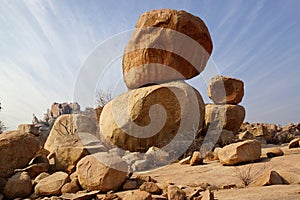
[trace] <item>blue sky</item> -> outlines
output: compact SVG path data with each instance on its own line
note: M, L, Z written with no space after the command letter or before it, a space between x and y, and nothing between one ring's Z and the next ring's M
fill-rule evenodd
M283 1L275 0L260 1L230 0L223 1L179 0L163 0L159 1L147 0L140 1L136 0L101 0L96 1L88 0L66 0L40 1L0 0L0 101L4 108L0 114L0 119L11 129L16 128L17 124L31 122L33 112L40 118L53 101L59 102L72 101L73 97L74 86L82 65L95 48L116 35L133 28L140 14L146 11L159 8L182 9L200 17L204 20L210 31L213 41L214 47L211 59L221 74L242 79L245 83L245 94L242 104L247 110L246 121L255 122L270 122L283 125L289 122L300 122L300 83L299 78L300 66L300 1L296 0ZM120 58L118 58L97 87L109 88L118 81L119 87L118 93L126 91L122 83ZM199 77L189 82L199 89L204 99L208 103L203 78Z

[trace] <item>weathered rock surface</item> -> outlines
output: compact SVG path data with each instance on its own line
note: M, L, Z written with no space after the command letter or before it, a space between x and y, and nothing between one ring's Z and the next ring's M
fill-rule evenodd
M8 177L13 174L15 169L22 168L26 167L27 165L34 156L41 148L40 144L34 135L27 133L22 133L19 131L10 131L0 134L0 177Z
M37 126L36 128L34 124L19 124L18 126L18 130L22 133L30 133L37 136L39 135L39 129Z
M225 130L224 128L221 133L218 140L218 144L222 147L226 145L230 144L234 142L235 136L233 132L231 131Z
M219 105L207 104L205 107L205 121L206 127L210 128L211 129L225 129L232 132L237 133L245 117L245 108L239 105L229 105L231 104Z
M127 175L127 163L119 157L111 155L107 153L96 153L98 154L89 155L85 157L78 162L76 172L78 176L79 182L82 188L89 190L98 190L102 192L107 192L112 190L115 191L118 189L125 180Z
M33 164L23 169L16 169L15 172L27 172L32 179L33 179L37 176L43 172L48 172L49 167L50 166L44 163L39 163L37 164Z
M241 102L244 95L244 86L243 81L240 80L235 78L232 78L224 76L217 76L212 78L208 86L208 88L207 92L208 96L214 103L219 104L234 104L236 105Z
M135 191L131 193L126 195L127 196L124 196L123 200L152 200L151 194L145 191Z
M115 98L105 106L100 117L100 124L101 134L104 140L126 150L133 151L146 152L150 147L154 146L159 148L164 147L169 144L171 140L176 140L171 144L176 146L173 150L184 148L184 142L189 142L194 131L202 128L204 117L204 106L202 98L197 91L186 83L178 81L164 84L151 86L129 91Z
M238 138L240 140L245 140L254 139L254 137L252 133L246 130L246 131L239 133Z
M146 182L144 183L140 186L140 190L143 191L150 192L148 193L155 194L161 194L162 191L161 190L157 185L156 183L150 182Z
M271 171L267 172L260 177L256 180L250 185L257 186L263 186L274 185L283 184L283 180L279 173L275 171Z
M167 191L168 191L167 195L168 193L168 199L177 200L184 200L186 195L186 194L183 190L178 187L174 185L169 185Z
M288 148L296 148L300 147L300 138L296 138L294 139L289 143Z
M31 179L27 172L19 172L15 174L10 178L9 178L3 192L6 197L10 199L20 198L24 198L28 197L31 193L32 189L32 184Z
M201 198L202 196L201 200L214 200L214 193L212 191L208 190L205 191L205 193L204 191L202 195Z
M96 195L100 192L98 191L92 191L90 192L84 192L73 194L75 193L65 193L61 195L61 198L67 200L82 200L95 199Z
M276 157L279 156L283 156L284 154L284 153L281 149L277 147L278 148L271 148L267 150L266 154L268 158Z
M181 10L181 11L164 9L160 9L147 12L141 15L136 25L136 28L130 40L125 49L122 65L125 83L129 89L138 88L144 85L178 80L189 79L194 77L203 71L212 51L213 46L209 32L205 24L200 18Z
M89 150L94 151L102 151L101 143L91 132L95 131L95 121L89 117L79 114L74 115L62 115L56 120L54 125L52 129L44 146L52 154L48 157L53 157L55 160L55 166L56 170L61 170L69 173L73 172L78 161L86 155L90 154ZM90 132L80 132L85 130Z
M48 176L40 180L35 187L35 194L43 196L57 195L61 195L61 189L68 180L69 178L67 173L61 172L55 172L55 173Z
M218 155L220 162L224 165L235 165L241 163L249 162L254 161L259 159L261 155L261 145L258 141L254 140L247 140L249 141L245 141L231 144L224 147L220 150L219 149Z
M193 151L193 154L189 163L191 166L203 164L203 157L202 157L200 152L199 151L195 151L194 153Z
M75 181L72 181L68 183L67 183L61 188L61 192L62 194L69 193L75 193L79 191L80 189L80 187L78 185L78 180L73 180Z

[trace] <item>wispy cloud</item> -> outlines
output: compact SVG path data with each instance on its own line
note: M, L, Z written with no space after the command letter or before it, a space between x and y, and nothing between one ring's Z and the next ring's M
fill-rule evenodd
M214 43L214 49L212 57L220 73L243 79L246 86L246 92L243 103L247 110L247 120L254 121L258 120L265 121L272 120L276 123L284 123L296 120L300 111L296 106L300 99L300 95L296 93L300 86L298 80L300 57L299 59L300 46L299 42L300 28L300 15L296 8L300 5L296 0L284 5L276 1L258 1L254 3L246 1L195 1L191 0L183 1L178 0L154 2L150 0L138 1L65 1L52 0L46 1L35 0L25 1L3 0L0 5L0 94L0 101L5 109L0 113L0 117L12 130L19 123L31 122L32 113L36 113L40 118L53 101L72 101L74 84L81 65L90 53L97 45L113 35L133 28L139 15L148 10L162 8L184 9L203 18L211 32ZM113 65L101 82L97 87L102 87L105 81L105 88L116 85L118 93L125 90L123 82L117 84L113 81L122 80L121 73L121 63L119 58ZM207 79L203 80L203 76L199 76L189 82L201 91L202 96L208 101L205 92ZM202 75L209 74L212 69L208 64L207 69Z

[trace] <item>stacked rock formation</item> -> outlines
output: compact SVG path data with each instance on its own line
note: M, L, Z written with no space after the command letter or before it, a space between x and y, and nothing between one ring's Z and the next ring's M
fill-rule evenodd
M100 118L100 127L102 139L111 145L133 152L146 152L150 147L154 146L159 148L170 147L175 139L179 149L185 144L183 138L188 138L188 134L193 134L202 128L204 121L204 104L200 93L183 81L194 77L203 71L212 51L212 41L205 23L199 18L184 11L162 9L150 11L141 15L136 25L136 28L130 40L125 49L122 63L124 79L127 87L131 90L115 98L110 102L104 106Z
M224 76L217 76L212 78L209 84L208 88L207 93L209 97L215 104L207 104L205 108L205 124L208 131L216 131L221 133L218 141L221 146L232 143L242 124L245 117L245 111L244 106L238 105L242 100L244 93L244 85L241 80Z

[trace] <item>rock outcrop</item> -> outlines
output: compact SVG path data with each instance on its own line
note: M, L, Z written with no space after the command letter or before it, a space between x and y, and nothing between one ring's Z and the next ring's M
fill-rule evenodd
M127 87L131 89L138 88L142 86L155 83L155 84L165 82L177 80L189 79L194 77L203 71L212 51L213 45L208 29L205 24L200 18L181 10L180 11L163 9L146 12L142 14L137 22L135 31L125 49L122 63L124 78Z

